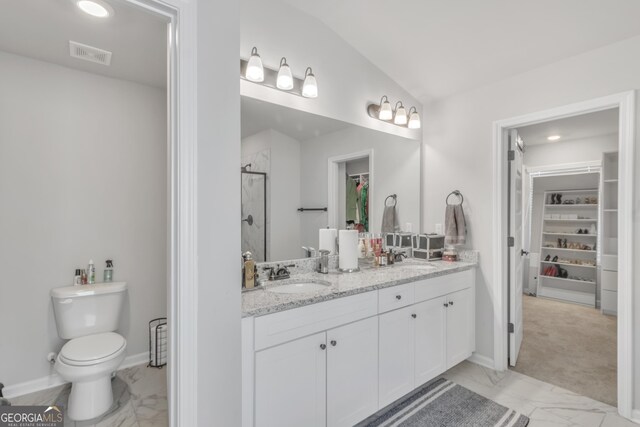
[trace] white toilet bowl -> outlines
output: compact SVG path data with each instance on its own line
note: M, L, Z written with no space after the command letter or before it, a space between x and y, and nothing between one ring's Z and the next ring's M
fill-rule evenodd
M107 412L113 403L113 396L111 382L111 375L123 361L125 356L126 340L119 334L112 332L94 334L72 339L65 344L58 355L55 365L55 369L62 378L72 383L72 387L67 408L67 414L70 419L78 421L93 419Z

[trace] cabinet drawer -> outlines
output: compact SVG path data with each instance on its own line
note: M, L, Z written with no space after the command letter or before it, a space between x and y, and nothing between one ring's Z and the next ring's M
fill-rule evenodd
M601 307L602 311L608 314L617 314L617 291L602 290L601 295Z
M618 269L618 256L616 255L602 255L602 268L605 270L617 271Z
M256 351L308 335L329 329L377 314L377 292L371 291L347 297L340 298L255 318L255 347Z
M475 269L449 274L416 282L414 285L415 301L416 303L428 300L453 292L468 288L473 286L475 275Z
M395 286L379 290L379 313L382 313L410 305L414 303L414 283L410 283L402 285Z
M601 284L602 290L617 291L618 287L618 275L617 271L613 271L603 270L601 276L602 282Z

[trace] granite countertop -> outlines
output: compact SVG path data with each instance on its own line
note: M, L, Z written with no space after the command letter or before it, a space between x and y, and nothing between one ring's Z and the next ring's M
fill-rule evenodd
M273 282L265 282L259 289L242 292L242 317L260 316L338 298L448 274L471 269L477 266L477 262L452 262L436 261L428 262L411 259L390 266L380 267L361 266L361 271L354 273L341 273L331 270L329 274L322 274L314 272L293 275L290 279ZM325 289L309 293L287 294L269 291L270 288L303 281L312 282L323 282L328 285ZM432 265L434 269L427 269L424 265Z

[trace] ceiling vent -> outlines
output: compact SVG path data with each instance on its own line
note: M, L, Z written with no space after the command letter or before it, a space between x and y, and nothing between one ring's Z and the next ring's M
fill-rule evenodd
M69 42L70 49L70 53L71 57L80 59L108 66L110 65L112 54L111 52L94 47L82 44L74 41Z

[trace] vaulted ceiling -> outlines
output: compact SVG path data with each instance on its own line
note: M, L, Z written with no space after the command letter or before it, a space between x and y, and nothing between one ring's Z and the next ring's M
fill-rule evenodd
M426 102L484 85L640 34L640 0L374 0L285 0L291 5L321 20L366 57L415 96Z

